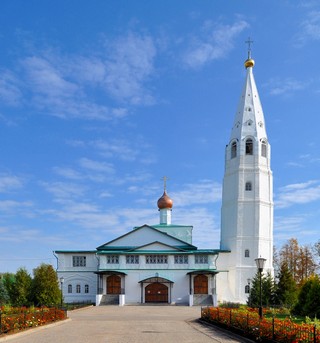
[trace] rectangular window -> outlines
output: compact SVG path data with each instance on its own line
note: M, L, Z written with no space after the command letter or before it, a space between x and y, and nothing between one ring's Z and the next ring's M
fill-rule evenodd
M70 283L68 286L68 293L72 293L72 286Z
M207 264L208 262L208 255L195 255L195 263L198 264Z
M89 293L89 286L87 283L85 286L85 293Z
M81 287L78 283L76 286L76 293L81 293Z
M139 255L127 255L126 258L126 263L129 264L139 264Z
M146 255L146 264L167 264L168 262L168 256L166 255Z
M73 256L73 267L85 267L86 265L86 256Z
M118 264L119 262L119 256L117 255L108 255L107 258L107 264Z
M175 255L174 258L174 263L177 264L188 264L188 255Z

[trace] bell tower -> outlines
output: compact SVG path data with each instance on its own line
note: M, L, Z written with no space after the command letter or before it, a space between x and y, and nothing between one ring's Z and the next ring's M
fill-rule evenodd
M229 301L245 303L248 297L248 279L252 279L257 271L255 259L261 257L266 258L265 272L273 272L273 181L272 172L270 167L271 151L266 131L264 116L253 74L254 61L251 57L250 40L249 41L248 57L244 64L246 71L246 77L233 125L229 142L226 147L225 154L225 168L223 186L221 217L221 236L220 249L232 251L222 257L223 266L228 272L229 296L234 299Z

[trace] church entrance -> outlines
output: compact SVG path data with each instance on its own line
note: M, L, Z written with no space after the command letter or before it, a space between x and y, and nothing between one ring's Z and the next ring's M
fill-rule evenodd
M107 294L121 294L121 280L120 276L116 275L112 275L107 278Z
M194 276L194 294L208 294L208 277L205 275L201 274Z
M165 284L155 282L155 283L150 284L145 287L145 303L168 303L168 288Z

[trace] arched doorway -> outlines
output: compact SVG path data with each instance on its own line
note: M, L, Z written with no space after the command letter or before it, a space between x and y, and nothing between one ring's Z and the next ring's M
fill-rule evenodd
M116 275L112 275L107 278L107 294L121 294L121 280L120 276Z
M168 287L161 283L156 283L158 282L147 285L145 288L145 303L168 303Z
M205 275L201 274L194 276L194 294L208 294L208 277Z

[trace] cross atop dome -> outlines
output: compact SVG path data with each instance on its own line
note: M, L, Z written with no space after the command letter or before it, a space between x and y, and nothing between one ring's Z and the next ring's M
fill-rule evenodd
M166 185L168 179L169 181L169 177L165 176L163 176L162 179L164 182L164 191L166 191Z
M253 59L251 57L251 45L253 42L249 36L248 39L248 40L244 42L247 44L248 44L248 57L244 64L246 68L253 67L255 63Z
M251 44L255 41L251 40L251 37L248 37L248 40L244 42L247 44L248 44L248 59L251 59Z

